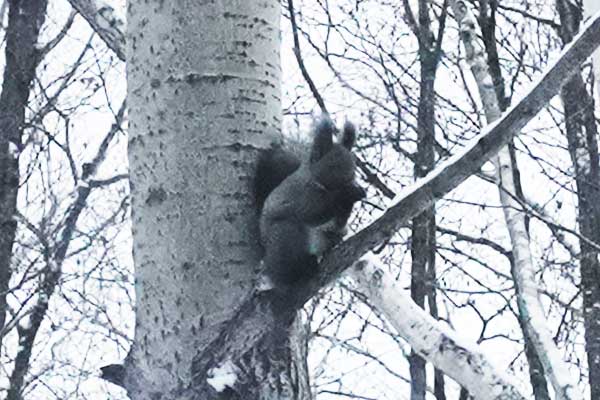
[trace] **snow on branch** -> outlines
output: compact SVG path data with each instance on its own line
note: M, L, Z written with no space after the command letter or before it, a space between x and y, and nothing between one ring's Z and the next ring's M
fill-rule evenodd
M463 387L476 399L489 400L501 399L524 400L525 398L507 376L488 361L477 345L458 336L456 332L442 324L417 305L396 282L394 277L383 268L375 256L367 255L357 262L350 272L360 292L366 295L371 304L383 314L400 335L407 341L413 350Z
M467 178L479 170L482 165L494 155L540 111L559 91L562 85L592 53L600 44L596 39L600 34L600 14L590 20L581 32L527 94L500 119L488 127L468 144L462 151L441 164L427 176L402 192L395 204L373 223L333 249L320 264L321 272L318 277L298 288L296 293L290 293L290 299L281 299L269 291L254 294L244 301L233 318L223 323L215 340L199 349L193 363L194 387L190 389L200 394L205 389L207 372L227 359L236 360L253 348L256 343L277 325L291 321L297 310L323 287L336 278L349 266L356 262L361 256L390 237L404 224L455 188Z
M81 16L89 23L93 30L97 33L110 49L114 51L120 60L125 61L125 34L126 28L125 21L116 15L113 7L101 0L69 0L72 7L76 9Z

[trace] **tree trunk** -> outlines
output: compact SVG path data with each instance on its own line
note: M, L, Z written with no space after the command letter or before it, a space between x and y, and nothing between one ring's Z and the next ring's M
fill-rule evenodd
M588 92L581 73L576 73L563 88L561 96L564 107L565 125L569 151L573 166L577 188L578 210L578 221L581 234L596 244L600 244L600 183L598 143L598 131L594 111L593 95ZM581 275L580 288L583 295L583 313L591 395L592 400L600 398L600 269L599 251L586 241L581 241L579 258ZM581 13L570 3L563 0L557 0L557 7L561 21L561 38L565 45L571 41L579 29Z
M276 330L266 337L246 355L240 364L244 367L242 380L243 384L236 388L236 392L230 390L227 400L240 400L251 399L270 400L274 399L289 400L308 400L312 399L310 388L307 363L308 349L309 326L297 318L293 325L282 332Z
M436 226L435 205L431 207L413 219L411 242L411 257L412 261L411 274L411 297L421 308L425 308L425 301L431 290L435 291L435 282L429 280L435 276L436 236L435 238ZM421 77L417 132L418 132L417 150L414 167L416 179L426 175L433 169L435 161L434 147L435 141L435 94L434 90L435 70L435 59L433 67L426 64L427 58L422 55L428 50L421 50ZM413 351L409 359L411 379L411 400L424 400L427 386L425 361Z
M562 97L565 111L566 129L569 150L576 174L576 178L578 205L578 220L582 236L600 245L600 195L598 165L599 159L597 137L598 133L593 111L594 104L580 75L576 75L563 89ZM593 399L600 398L600 323L600 266L599 253L596 248L585 241L580 241L580 262L581 280L580 287L583 294L583 311L590 386Z
M596 78L594 84L596 91L597 101L600 101L600 82L598 82L600 75L600 50L596 50L593 55L593 68L594 74ZM584 15L586 18L592 16L596 13L600 12L600 3L596 0L583 0L584 11Z
M24 127L25 114L30 88L38 62L37 42L40 28L44 21L47 1L43 0L36 1L12 0L9 4L9 11L5 52L6 62L0 99L0 332L4 326L7 309L6 299L11 272L11 255L17 227L16 216L16 202L19 183L19 154L22 149L22 135Z
M260 150L266 148L280 131L281 115L280 100L279 31L280 7L278 1L188 2L184 5L174 2L149 3L139 0L129 1L127 46L130 131L129 155L131 176L132 214L137 305L135 340L125 365L124 385L132 399L239 398L267 398L276 394L276 398L302 398L281 393L305 393L307 389L297 390L304 378L285 379L302 375L290 370L306 364L294 363L293 348L285 332L274 333L245 356L255 364L245 369L242 360L231 368L237 378L250 371L261 389L239 382L202 395L190 392L192 359L217 337L223 323L229 320L250 293L261 255L258 242L257 219L252 186L255 161ZM224 365L208 366L209 375L217 376ZM272 386L263 380L276 375L282 379ZM258 371L260 365L269 371Z
M494 86L500 110L504 113L510 104L506 94L505 82L502 76L501 67L497 49L496 30L496 22L495 18L497 3L483 0L480 4L478 21L482 31L482 37L487 56L487 62ZM532 342L531 333L529 328L525 321L526 315L518 313L517 317L523 334L525 354L527 359L531 383L536 400L549 400L548 384L545 377L542 363ZM515 191L514 195L520 199L524 199L519 170L517 163L514 143L511 139L508 149ZM513 279L517 282L517 276L514 263L514 258L511 258L511 272ZM524 214L525 231L529 234L529 218Z
M436 39L431 29L431 21L429 11L429 6L425 0L419 1L418 17L413 25L419 44L420 76L420 85L417 124L417 149L414 162L414 174L416 179L422 178L432 171L435 165L435 91L434 86L437 68L440 57L440 45L446 13L445 9L439 22L443 26L440 30L440 36ZM434 204L413 219L411 242L411 297L421 308L425 308L425 301L428 297L430 311L434 312L437 319L437 307L435 300L436 216ZM424 400L426 396L427 383L426 366L425 360L413 351L409 358L411 381L411 400ZM444 400L444 387L443 374L437 372L434 378L435 395L438 400ZM410 6L406 5L406 13L412 14Z

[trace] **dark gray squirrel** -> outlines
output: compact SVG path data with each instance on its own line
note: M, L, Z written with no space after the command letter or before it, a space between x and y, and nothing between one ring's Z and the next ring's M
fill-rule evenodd
M271 287L284 290L310 278L318 272L319 257L342 240L354 203L365 197L365 191L355 181L356 165L351 151L356 139L356 129L352 123L346 121L338 144L333 141L336 128L329 116L325 116L314 126L314 136L309 158L302 162L290 151L276 146L264 152L259 158L256 176L256 198L260 213L260 236L265 252L263 260L263 274L270 279Z

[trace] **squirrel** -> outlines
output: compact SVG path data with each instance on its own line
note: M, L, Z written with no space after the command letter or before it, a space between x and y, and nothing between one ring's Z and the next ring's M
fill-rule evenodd
M333 139L336 129L333 121L325 115L314 127L314 137L309 158L302 162L290 151L279 146L269 149L259 157L256 178L256 197L260 212L260 235L265 254L263 259L264 273L274 288L285 290L300 282L312 278L318 271L319 257L341 241L346 232L346 225L355 203L365 197L366 193L355 181L356 164L351 150L356 140L356 129L350 121L344 124L339 143L334 143Z

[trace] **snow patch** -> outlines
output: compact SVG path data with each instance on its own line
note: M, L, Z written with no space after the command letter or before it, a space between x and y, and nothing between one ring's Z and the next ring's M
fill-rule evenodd
M53 272L58 272L59 270L59 265L54 260L50 260L49 263L49 270Z
M259 292L267 291L275 288L275 286L271 279L263 273L261 273L258 278L257 282L256 283L256 290Z
M483 173L490 174L494 174L496 173L496 169L494 164L490 161L488 161L482 165L481 170Z
M261 259L259 269L260 273L259 274L256 282L255 283L255 288L257 292L261 292L270 290L275 288L275 284L273 282L265 273L265 269L264 260Z
M31 328L31 321L30 314L26 314L20 321L19 324L21 329L23 330L27 330Z
M221 365L217 367L210 369L208 373L207 383L213 387L217 392L222 392L227 387L233 388L234 385L237 379L237 369L231 360L227 360Z
M48 303L48 296L46 292L44 291L42 291L39 295L39 300L37 300L41 303Z
M10 156L16 159L19 156L20 152L18 147L14 142L10 141L9 142L8 148L9 154Z
M482 84L486 87L490 87L493 88L494 86L494 84L491 75L488 74L484 76Z
M587 133L586 132L585 127L582 127L582 130L579 135L578 140L579 144L575 150L575 154L578 171L576 171L580 174L589 174L591 169L591 162L590 155L587 149L586 140L585 138Z

